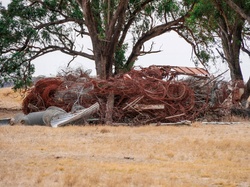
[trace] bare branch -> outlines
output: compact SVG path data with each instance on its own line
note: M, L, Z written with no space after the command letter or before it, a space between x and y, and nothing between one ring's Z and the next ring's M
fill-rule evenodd
M179 29L183 27L183 25L184 17L182 17L178 19L167 23L168 24L163 24L155 27L144 34L140 37L134 46L132 50L132 52L128 59L126 63L126 66L128 66L135 61L140 54L140 51L143 45L146 41L148 41L156 36L158 36L169 31L179 28Z
M219 51L219 49L217 47L216 50L223 60L228 61L228 60L225 56L223 52Z
M146 51L144 50L145 48L143 44L143 50L141 50L139 56L143 56L147 54L149 54L158 53L162 51L163 50L157 50L155 51L154 52L153 47L155 43L153 41L150 46L150 49Z
M73 62L77 56L75 54L69 62L68 61L67 67L69 67L72 61Z
M194 40L195 41L190 41L192 40L188 39L188 37L184 36L183 33L182 33L177 29L173 31L177 32L175 33L179 33L177 34L182 37L185 41L191 45L193 53L195 54L199 61L203 66L205 66L204 61L203 63L202 59L199 58L199 51L198 44L196 42L196 40L195 40L193 35L191 31L190 34L193 38Z
M250 50L248 50L245 46L243 42L242 43L241 50L246 53L247 53L250 58Z
M129 11L130 13L130 15L128 21L125 25L123 29L122 34L120 38L118 46L121 46L123 44L128 32L128 31L135 19L137 14L149 3L155 1L153 0L146 0L143 2L138 6L137 7L133 12Z

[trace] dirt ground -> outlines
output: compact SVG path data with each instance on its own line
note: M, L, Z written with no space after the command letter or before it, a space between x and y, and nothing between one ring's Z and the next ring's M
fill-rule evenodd
M200 123L194 123L190 126L148 126L135 127L91 126L70 126L55 128L39 126L0 126L0 186L61 186L146 186L200 186L225 186L250 187L250 122L246 121L240 124L232 125L204 125ZM21 111L6 109L0 109L0 118L10 117Z

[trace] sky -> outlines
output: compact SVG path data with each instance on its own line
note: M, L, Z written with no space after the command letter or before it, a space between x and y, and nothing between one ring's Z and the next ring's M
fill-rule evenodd
M186 43L184 39L180 38L175 32L169 32L164 34L153 39L154 43L156 43L154 49L157 50L162 50L162 52L154 54L149 54L138 58L135 64L137 66L147 67L151 65L165 65L180 66L195 67L195 66L191 59L192 50L190 45ZM47 76L55 76L60 70L65 68L72 57L66 55L59 52L55 52L43 56L33 61L35 67L35 71L34 76L44 75ZM91 76L96 74L94 62L85 58L78 57L71 63L71 67L81 67L85 70L91 69L92 71ZM250 76L250 59L245 53L240 56L242 62L241 65L244 81L248 80ZM210 64L209 73L216 76L225 71L229 69L226 63L221 63L219 59L214 66ZM5 7L10 1L8 0L2 0L2 3ZM229 72L224 75L225 80L230 80ZM91 46L91 42L90 44L85 45L87 49L87 47ZM151 43L149 41L149 46Z
M192 53L192 49L190 45L186 43L184 39L180 38L176 33L170 32L158 37L154 39L155 45L155 50L161 49L163 51L159 53L150 54L143 56L139 57L135 64L137 66L147 67L151 65L166 65L179 66L196 67L192 61L191 57ZM60 69L65 69L68 63L73 57L63 54L59 52L49 54L37 59L33 62L36 70L34 76L44 75L49 76L55 76ZM91 76L96 74L94 62L85 58L78 57L71 63L71 67L81 67L85 70L90 69L92 70ZM250 74L250 58L245 54L241 56L241 67L243 75L244 81L248 81ZM226 63L222 63L218 60L215 65L211 65L208 69L209 73L216 76L228 70L228 67ZM229 81L230 79L229 70L228 73L224 74L224 79Z

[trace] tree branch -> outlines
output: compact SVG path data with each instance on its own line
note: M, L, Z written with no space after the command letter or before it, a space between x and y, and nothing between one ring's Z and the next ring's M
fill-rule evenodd
M245 13L243 9L242 9L236 4L231 0L224 0L233 10L243 18L248 21L249 25L250 23L250 16Z
M122 34L120 38L118 46L121 46L123 44L128 32L128 31L135 19L137 14L140 13L141 10L149 3L155 1L153 0L146 0L143 2L138 6L137 7L133 12L129 11L130 12L131 12L127 23L125 25L123 29ZM129 7L128 8L129 10Z
M128 5L128 0L122 0L124 1L120 1L120 2L117 9L114 14L110 21L108 28L107 37L107 39L111 39L112 36L111 35L115 29L116 23L118 23L122 20L119 18L123 18L124 21L125 15L125 11ZM120 27L116 27L116 28L120 28L122 24L120 24Z
M248 50L245 46L243 42L242 43L241 50L246 53L247 53L250 58L250 50Z
M60 20L58 20L53 22L45 23L39 25L34 28L38 30L39 30L45 27L48 27L49 26L61 24L69 22L75 22L81 24L81 25L85 23L84 20L80 20L73 18L71 18L67 17L67 18Z
M144 50L145 48L143 44L143 50L141 50L139 56L143 56L147 54L149 54L158 53L162 51L162 50L153 51L153 47L155 43L153 41L150 46L150 49L146 51Z
M83 1L78 0L78 1L82 8L84 17L85 17L85 23L88 29L90 36L91 39L93 44L98 44L99 42L98 36L99 36L96 20L95 19L93 13L91 9L91 2L88 0L81 0ZM96 49L94 49L100 45L93 45L93 50L95 54Z
M134 63L137 58L140 54L140 51L144 43L149 40L155 37L172 30L183 27L183 25L184 17L182 17L178 19L167 23L168 24L163 24L155 27L144 34L140 37L134 46L130 55L125 65L128 67L130 67L131 63Z
M40 48L40 50L38 51L32 51L33 46L32 48L30 45L31 51L31 53L35 53L37 54L33 55L32 60L45 54L56 51L60 51L66 54L74 56L75 55L87 58L91 60L94 60L94 55L91 55L84 52L78 51L73 50L66 47L62 47L53 45L50 45L44 48Z

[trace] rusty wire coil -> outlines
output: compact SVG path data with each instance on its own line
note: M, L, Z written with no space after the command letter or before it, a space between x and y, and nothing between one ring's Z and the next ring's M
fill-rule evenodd
M25 114L35 111L29 106L31 105L38 110L43 110L50 106L57 106L69 112L74 104L78 104L84 107L88 107L95 102L99 102L100 106L100 110L98 114L101 122L105 120L107 96L112 92L114 95L114 99L113 118L114 122L143 123L144 124L151 122L172 122L179 121L183 119L187 119L192 120L207 109L207 102L208 104L207 94L204 90L194 89L194 84L186 81L162 80L160 76L160 71L156 69L145 70L143 71L132 70L124 76L116 77L109 80L102 80L95 78L84 77L84 79L75 76L67 79L68 74L66 78L50 78L39 80L24 100L23 105L23 110ZM137 109L138 106L147 106L147 109Z

